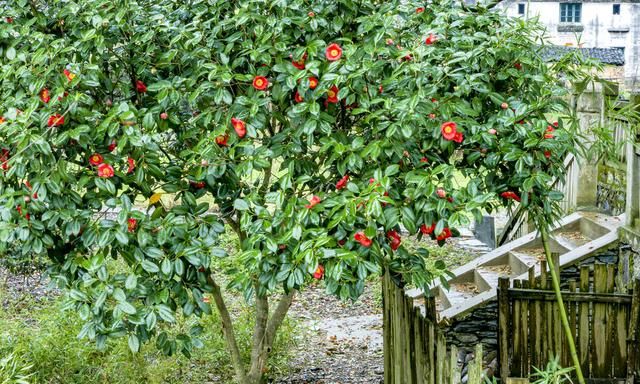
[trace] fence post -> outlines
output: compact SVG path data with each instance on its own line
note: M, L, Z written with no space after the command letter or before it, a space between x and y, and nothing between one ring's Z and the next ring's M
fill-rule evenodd
M391 297L390 288L390 279L388 270L385 270L382 280L383 321L383 343L384 365L384 383L393 383L392 368L392 355L391 350L392 352L391 334L392 334L390 317L391 313L391 308L390 301Z
M499 357L500 377L503 383L505 383L510 374L509 361L509 325L510 321L509 316L510 313L508 292L509 288L509 277L499 277L498 294L498 318L499 328L498 333Z
M628 348L627 381L628 384L633 384L636 376L640 376L640 362L638 357L640 346L640 278L636 278L634 283L632 304L630 312L630 319Z

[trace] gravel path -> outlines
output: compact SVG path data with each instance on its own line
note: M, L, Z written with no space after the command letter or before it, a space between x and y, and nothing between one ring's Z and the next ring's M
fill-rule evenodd
M291 371L287 378L282 378L274 382L280 384L336 384L367 383L374 384L383 383L382 322L382 316L380 298L380 284L370 282L361 298L355 303L345 302L326 294L320 285L313 286L302 292L291 308L290 315L301 323L303 329L295 352L296 356L290 363Z

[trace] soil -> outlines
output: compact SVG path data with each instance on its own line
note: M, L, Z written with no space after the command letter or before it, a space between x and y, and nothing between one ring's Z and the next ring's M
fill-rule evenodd
M302 331L295 355L290 364L290 371L288 375L272 382L280 384L318 384L383 383L382 320L379 283L369 283L362 297L356 303L346 302L325 293L323 288L319 285L311 287L303 292L294 303L290 311L290 316L302 324Z

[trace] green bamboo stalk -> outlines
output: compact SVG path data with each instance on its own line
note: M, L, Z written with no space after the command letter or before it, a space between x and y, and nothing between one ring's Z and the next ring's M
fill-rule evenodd
M561 318L565 332L565 335L568 341L570 351L579 384L585 384L585 382L572 333L562 297L559 279L550 250L547 229L544 224L539 227L546 258L552 278L553 286L559 307Z

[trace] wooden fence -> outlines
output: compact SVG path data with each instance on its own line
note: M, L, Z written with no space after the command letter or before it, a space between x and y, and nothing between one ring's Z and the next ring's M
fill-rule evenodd
M461 384L461 368L458 361L458 349L454 346L447 347L444 335L438 327L436 320L435 298L426 298L423 309L414 306L414 300L406 295L404 289L396 285L386 272L383 281L384 355L385 384ZM475 358L468 367L468 384L483 384L482 373L482 346L478 344L475 348Z
M568 281L568 291L563 291L564 301L582 369L586 378L599 379L623 379L630 383L640 377L640 345L639 341L640 311L640 279L636 280L632 294L626 294L623 287L616 290L615 269L613 265L595 264L592 276L589 266L580 268L580 281ZM499 314L499 349L500 375L503 381L508 377L528 378L534 367L543 368L552 357L559 357L563 367L572 365L568 345L559 314L558 305L546 273L536 280L530 272L529 281L514 281L511 288L508 278L500 278L498 292ZM543 264L542 271L547 270Z

